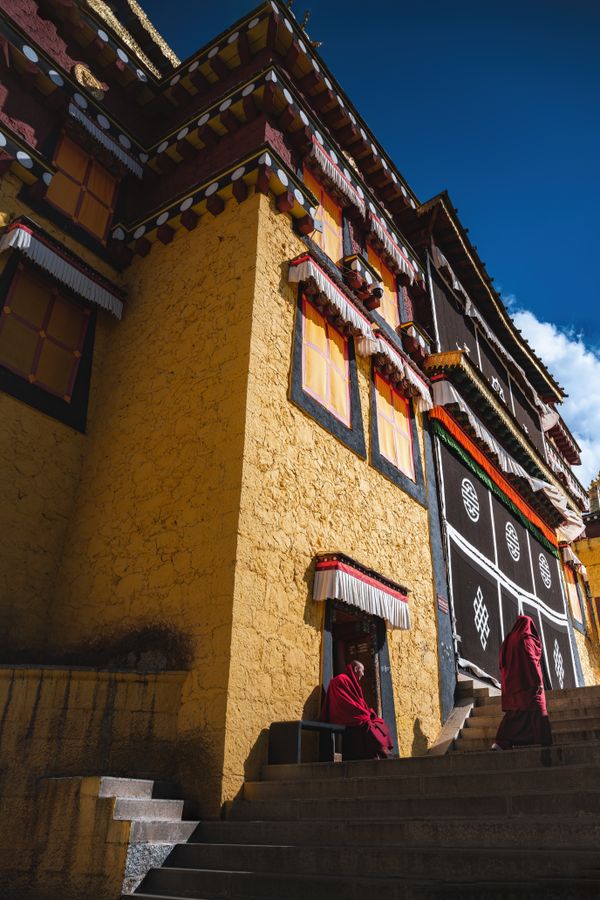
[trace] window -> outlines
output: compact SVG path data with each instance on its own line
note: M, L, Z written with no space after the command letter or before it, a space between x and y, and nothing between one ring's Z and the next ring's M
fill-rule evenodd
M66 403L71 403L75 383L81 359L91 311L69 300L47 281L32 271L20 267L13 278L0 314L0 364L48 393L58 396Z
M316 244L336 263L343 257L342 225L342 207L337 203L309 170L304 168L304 181L307 188L315 195L319 204L314 217L321 221L323 226L322 233L315 231L312 236Z
M353 338L344 336L318 309L314 303L299 289L297 297L289 397L292 402L326 431L363 459L366 455L364 432Z
M108 171L68 137L63 136L58 146L54 160L57 171L47 190L46 199L93 235L103 240L106 236L114 209L117 181Z
M382 456L408 477L415 481L415 473L411 429L411 423L409 402L377 372L375 372L375 387L377 426L379 442L379 451Z
M395 274L385 263L369 244L368 249L368 261L379 274L383 285L383 295L379 312L386 322L395 330L400 323L397 283Z
M346 425L350 427L350 403L348 345L348 341L304 296L303 301L303 352L302 383L303 389L318 401Z

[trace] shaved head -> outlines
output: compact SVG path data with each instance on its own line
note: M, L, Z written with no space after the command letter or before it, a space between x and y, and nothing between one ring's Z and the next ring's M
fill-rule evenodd
M364 677L364 673L365 671L363 663L357 660L352 660L350 664L355 672L356 676L359 681Z

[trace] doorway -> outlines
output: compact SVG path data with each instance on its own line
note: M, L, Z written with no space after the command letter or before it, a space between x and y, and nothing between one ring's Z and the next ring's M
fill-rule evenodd
M339 601L334 601L332 617L332 634L334 657L333 674L337 675L343 673L348 663L356 659L364 665L365 673L360 684L368 706L374 709L378 716L382 716L381 690L377 640L377 626L375 617L356 608L347 605Z
M384 620L340 600L327 600L326 605L323 639L322 689L324 694L331 678L342 673L349 661L358 660L365 666L365 673L361 686L367 705L386 721L393 740L395 752L398 753L396 722L386 624Z

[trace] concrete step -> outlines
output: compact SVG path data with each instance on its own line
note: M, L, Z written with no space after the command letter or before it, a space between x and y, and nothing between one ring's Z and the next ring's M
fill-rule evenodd
M475 774L471 772L450 773L438 775L402 776L337 780L315 780L311 782L245 782L242 794L245 800L280 800L292 798L346 799L363 797L368 799L414 795L441 796L451 794L506 792L528 792L543 793L554 790L579 790L600 788L600 773L597 765L583 765L561 768L543 768L531 770L494 771Z
M331 780L368 777L378 778L399 775L430 775L465 772L470 773L504 770L525 769L594 763L600 766L600 743L586 742L558 745L549 748L529 747L511 751L515 756L508 758L500 753L489 752L490 744L486 744L478 755L464 756L452 753L438 757L421 757L381 760L348 761L340 763L311 763L264 766L261 777L266 781L298 781L307 782L326 779Z
M461 735L455 742L455 750L482 750L489 749L496 735L496 729L482 729L479 735L477 729L464 729ZM580 743L586 741L597 744L600 740L600 730L583 730L581 731L553 732L553 740L555 744Z
M384 834L386 845L455 846L476 846L482 848L534 846L539 849L558 847L596 850L600 842L600 809L597 817L573 818L562 817L558 820L531 817L486 819L483 829L480 821L448 818L428 819L415 818L408 821L396 821L388 819L369 820L365 819L296 821L204 821L199 824L189 843L276 844L325 846L334 842L339 846L380 846Z
M99 797L112 797L138 799L150 799L152 796L154 782L150 780L103 776L100 781Z
M588 719L575 719L553 720L551 722L552 731L553 735L576 733L596 733L600 738L600 718L592 718ZM485 720L481 721L477 720L465 723L465 727L462 731L462 736L466 737L470 736L475 737L494 737L501 719L499 718L487 725Z
M419 879L426 873L435 871L436 879L441 881L472 880L485 877L491 880L501 878L519 882L530 875L533 865L548 878L582 875L587 872L600 876L596 852L570 849L563 851L554 849L550 851L494 848L490 849L456 847L448 848L429 848L380 845L375 847L301 846L229 844L182 844L174 848L163 867L174 870L173 884L178 881L177 873L182 870L204 870L297 873L312 875L328 875ZM169 878L165 875L163 882L168 885Z
M147 821L181 821L183 810L183 800L143 799L118 798L115 802L113 818L117 819Z
M479 819L526 815L597 816L600 802L600 790L556 791L549 793L517 792L513 794L483 793L484 783L481 791L441 796L422 795L382 797L338 798L333 803L331 798L322 798L240 801L230 811L229 820L234 821L270 820L275 821L326 819L334 821L348 819L354 816L372 819L443 818L468 818Z
M284 900L345 900L358 900L362 897L377 894L393 900L423 900L434 897L444 898L449 896L450 885L446 884L433 891L434 884L424 872L418 882L404 878L356 877L245 872L163 868L150 871L136 896L136 900L157 896L172 898L211 898L215 900ZM489 892L494 883L487 879L480 879L477 892L464 893L465 877L455 883L456 896L492 900L532 897L534 888L540 889L537 896L546 900L597 899L600 879L569 878L561 884L556 877L545 881L541 876L537 884L532 877L530 867L530 879L517 885L505 875L497 883L501 889L509 889L511 893ZM546 890L550 884L553 890Z
M137 820L132 822L130 834L130 844L140 843L157 844L168 844L173 845L190 840L200 822L196 820L173 821Z

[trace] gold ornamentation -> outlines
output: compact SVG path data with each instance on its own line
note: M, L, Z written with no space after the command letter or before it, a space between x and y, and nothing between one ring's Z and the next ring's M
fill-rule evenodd
M73 73L76 80L81 86L87 89L96 100L103 100L105 92L102 84L92 73L88 66L82 63L77 63L73 69Z

